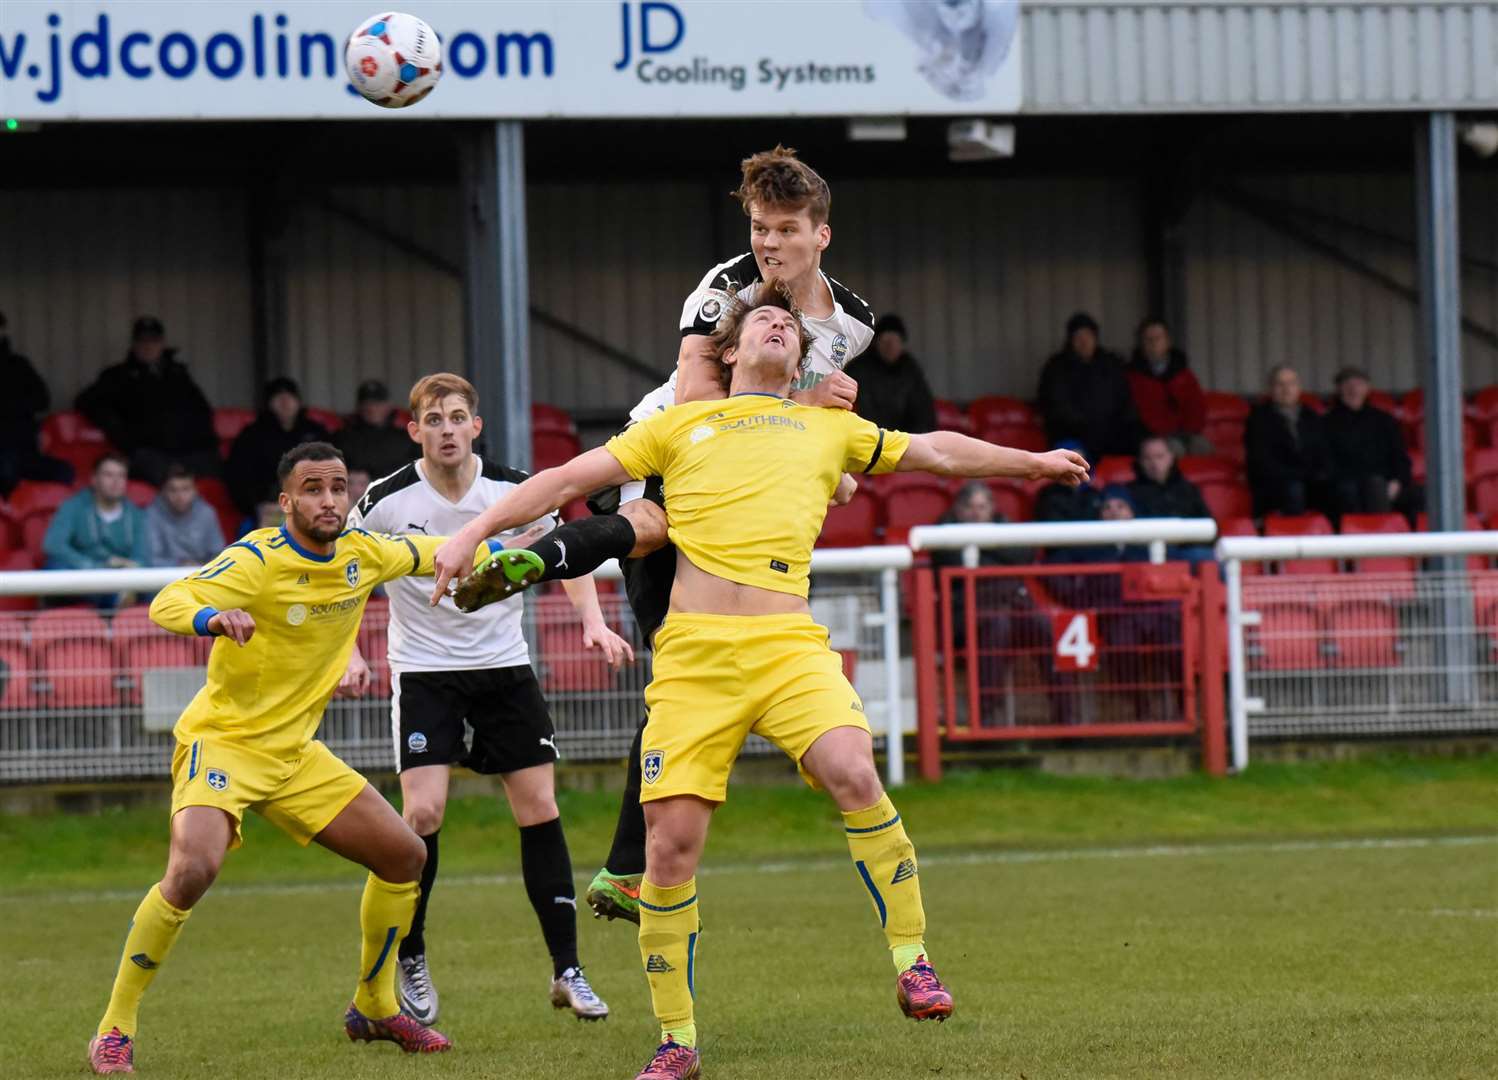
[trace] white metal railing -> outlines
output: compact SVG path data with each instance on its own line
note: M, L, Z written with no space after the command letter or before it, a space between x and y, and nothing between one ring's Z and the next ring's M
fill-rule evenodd
M1424 570L1417 560L1434 557L1483 559L1498 555L1498 532L1466 532L1222 538L1215 547L1226 581L1229 667L1229 723L1232 767L1238 771L1248 766L1251 726L1266 734L1357 734L1498 729L1498 659L1473 599L1486 587L1485 566ZM1314 560L1345 560L1410 560L1406 568L1370 571L1246 576L1243 565ZM1249 630L1256 633L1257 655L1250 656Z
M1002 547L1079 547L1113 545L1148 545L1152 563L1164 563L1168 544L1210 544L1217 536L1217 525L1212 519L1150 518L1125 521L982 524L951 524L915 527L908 536L911 548L917 550L963 550L965 565L977 566L979 549Z

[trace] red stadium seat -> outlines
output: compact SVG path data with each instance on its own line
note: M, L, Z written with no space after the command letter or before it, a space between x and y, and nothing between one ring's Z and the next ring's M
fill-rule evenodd
M1406 448L1427 451L1426 437L1423 418L1404 425ZM1462 445L1464 454L1471 453L1478 448L1480 440L1478 422L1464 416L1462 423Z
M1247 400L1240 395L1224 392L1207 390L1204 394L1205 400L1205 414L1209 423L1215 420L1235 420L1241 423L1246 421L1250 411L1250 406Z
M946 484L938 480L927 484L908 483L884 495L884 543L901 544L905 542L911 527L937 524L950 508L953 496Z
M1310 604L1290 602L1286 603L1266 603L1259 608L1260 622L1257 628L1250 628L1249 647L1255 661L1253 665L1257 670L1308 670L1323 667L1321 623L1317 608Z
M213 409L213 424L215 434L219 441L221 456L226 456L235 438L254 421L256 415L254 409L239 407L225 407Z
M1415 388L1405 393L1399 401L1397 414L1403 423L1410 423L1417 422L1423 416L1424 408L1424 394L1422 388Z
M1044 430L1040 426L1032 424L993 424L981 429L980 436L983 440L998 445L1034 452L1042 452L1050 448Z
M196 478L195 483L200 497L213 508L217 516L226 543L231 543L238 538L241 524L245 517L234 504L226 486L218 477L204 476Z
M340 430L344 423L343 417L333 410L320 407L306 407L305 412L308 418L320 424L331 433L335 433Z
M80 604L72 606L48 609L37 614L30 622L30 635L32 642L38 644L68 640L107 639L109 635L109 625L102 614L94 608Z
M82 634L44 644L35 636L35 620L33 626L33 656L37 658L40 677L41 703L49 708L60 709L96 708L114 706L120 702L121 680L114 653L106 633L86 636ZM44 611L37 619L50 613Z
M1134 459L1125 455L1106 455L1092 463L1093 483L1100 488L1112 484L1127 484L1135 480Z
M20 523L7 509L0 508L0 554L22 549L23 544Z
M1219 537L1240 536L1259 536L1258 531L1252 518L1244 514L1244 516L1218 519ZM1242 573L1244 577L1259 575L1264 572L1264 564L1258 561L1246 561L1241 561Z
M836 547L852 547L872 545L878 543L877 529L880 510L880 500L874 495L859 489L847 505L836 507L830 507L817 546Z
M598 651L585 651L582 641L581 621L564 596L542 596L532 601L539 642L539 667L542 673L542 689L554 693L575 693L604 691L613 687L613 673Z
M86 446L97 447L99 456L110 449L108 440L103 431L94 425L80 412L69 410L50 414L42 421L39 445L42 452L49 455L60 456L64 450L70 447Z
M1241 478L1241 471L1236 461L1224 456L1210 455L1187 455L1180 459L1179 466L1185 478L1197 485L1208 483L1238 483Z
M1246 422L1236 419L1226 419L1216 420L1208 419L1204 427L1203 436L1212 443L1216 454L1237 463L1241 467L1246 459L1245 435Z
M22 642L11 640L0 642L0 684L4 685L0 693L0 710L31 709L36 704L34 662L29 649Z
M16 518L20 519L39 511L53 512L72 495L72 490L66 485L47 482L37 482L22 480L12 492L7 502L10 511Z
M1397 416L1402 407L1402 403L1396 400L1394 396L1388 392L1378 389L1370 389L1367 400L1367 404Z
M591 516L586 499L579 498L571 501L561 508L561 515L565 523Z
M1008 522L1028 522L1032 515L1034 498L1032 493L1011 481L999 478L990 478L986 482L992 495L996 512L1002 514Z
M23 549L9 552L0 557L0 571L24 571L38 569L37 561L29 551ZM21 611L32 611L37 607L37 599L33 596L0 596L0 612ZM6 636L6 625L10 617L0 615L0 639Z
M1470 484L1470 493L1468 503L1468 510L1481 516L1490 522L1498 521L1498 474L1490 474L1477 479Z
M942 399L935 399L936 424L939 430L949 430L971 435L974 431L973 421L967 412L953 402Z
M987 427L1004 424L1039 425L1040 418L1029 404L1016 398L995 395L977 398L969 407L969 413L975 430L980 431Z
M1300 536L1333 535L1333 530L1330 521L1318 512L1300 515L1268 514L1264 520L1264 536ZM1337 572L1338 567L1334 559L1302 559L1285 561L1280 566L1281 573L1292 574L1327 574Z
M532 439L533 469L537 471L566 463L581 452L581 446L576 436L558 432L533 432Z
M576 425L568 411L555 406L538 402L531 405L532 433L547 432L575 436L577 435Z
M1411 463L1412 480L1418 484L1424 484L1427 476L1426 459L1424 452L1418 449L1408 449L1407 453Z
M1354 560L1352 567L1354 572L1394 575L1386 586L1390 598L1407 599L1414 597L1417 559L1413 557L1383 556ZM1340 531L1344 534L1404 534L1409 532L1408 523L1402 515L1395 513L1347 514L1342 517Z
M1467 560L1467 569L1474 572L1486 571L1488 567L1488 557L1479 555L1470 555ZM1481 520L1475 513L1468 512L1464 516L1463 530L1468 531L1481 531L1483 527ZM1428 514L1422 512L1417 515L1414 532L1421 533L1430 531L1429 518Z
M155 486L144 481L136 480L128 480L126 491L126 498L133 504L142 509L148 508L158 495L158 490Z
M1490 386L1477 391L1466 405L1465 414L1481 422L1498 419L1498 386Z
M1251 490L1239 484L1231 482L1203 482L1198 485L1203 498L1211 512L1214 519L1220 523L1230 519L1251 518L1253 510Z
M391 692L391 674L388 663L388 642L389 600L384 597L370 597L366 604L357 639L358 648L371 669L369 696L388 697Z
M20 527L22 548L32 562L34 568L43 566L45 559L43 548L46 531L55 512L51 510L33 512L20 520Z
M1392 605L1376 601L1361 601L1334 605L1327 614L1325 622L1330 666L1336 668L1384 668L1398 665L1400 661L1397 613Z

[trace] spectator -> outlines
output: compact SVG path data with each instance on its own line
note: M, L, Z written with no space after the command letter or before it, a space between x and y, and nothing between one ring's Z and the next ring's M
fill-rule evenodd
M1408 514L1415 508L1411 480L1411 464L1397 420L1390 414L1366 403L1372 384L1364 371L1349 367L1339 372L1335 381L1337 401L1325 418L1329 478L1332 511L1339 516L1346 513L1381 513L1396 509Z
M1053 444L1064 440L1080 442L1092 458L1113 454L1133 454L1137 445L1139 425L1122 359L1099 346L1097 322L1087 313L1077 312L1066 323L1066 344L1046 362L1041 374L1037 401L1043 416L1048 440Z
M304 442L329 440L329 434L323 426L305 415L297 382L282 375L271 380L264 387L262 408L255 421L242 431L232 445L226 466L226 481L236 506L247 515L257 515L257 506L275 485L277 465L285 452Z
M151 564L155 566L194 566L207 563L226 546L217 514L198 494L193 475L183 466L175 463L168 468L162 489L146 512Z
M348 467L348 497L350 506L355 506L365 493L372 481L370 471L357 466Z
M1146 437L1141 443L1135 466L1136 479L1128 486L1136 516L1145 518L1156 517L1202 518L1212 516L1198 488L1182 474L1167 439L1159 435Z
M974 583L979 612L977 619L979 646L980 692L985 699L980 715L983 726L996 726L999 722L1006 674L1023 653L1046 657L1050 638L1050 622L1038 613L1023 576L981 577ZM961 488L941 523L1003 523L1008 519L996 511L992 493L983 481L970 481ZM980 548L980 566L1017 566L1035 563L1035 551L1026 548ZM958 580L945 598L951 614L954 647L961 649L966 645L965 586ZM931 552L933 568L963 566L961 550L938 550ZM1050 694L1054 722L1063 722L1056 711L1060 696Z
M125 499L129 465L121 455L109 453L95 464L90 487L79 492L59 507L44 536L45 568L66 570L139 567L148 563L150 556L145 513ZM121 601L121 597L112 595L90 598L97 607L116 607Z
M1268 383L1269 399L1256 405L1250 413L1245 430L1246 467L1256 517L1274 512L1292 515L1304 514L1323 505L1327 466L1326 433L1322 417L1301 403L1301 382L1292 366L1281 364L1270 370Z
M5 387L5 397L0 403L0 495L8 496L21 480L72 483L75 471L65 462L39 453L37 416L48 411L51 393L26 356L12 350L6 317L0 312L0 385Z
M918 433L933 431L936 426L935 406L932 393L919 363L906 349L907 335L905 324L900 315L884 314L876 323L873 347L848 365L845 372L858 383L857 409L860 415L883 428Z
M1211 454L1215 448L1203 435L1206 420L1206 400L1200 384L1190 369L1187 354L1173 345L1169 330L1163 320L1150 316L1138 328L1136 347L1127 371L1133 402L1145 433L1170 438L1174 456L1185 454Z
M335 444L342 451L351 474L355 469L363 469L370 477L385 477L420 456L419 444L412 440L404 425L393 424L394 410L386 384L370 378L359 385L356 396L356 411L346 421L335 437Z
M211 408L203 393L176 355L176 350L164 346L164 327L157 317L145 315L134 320L131 348L124 361L104 370L96 381L77 396L76 408L105 433L112 445L128 457L131 474L159 487L172 461L184 464L197 475L216 475L220 469Z
M1032 513L1033 519L1037 522L1093 521L1099 520L1100 498L1097 489L1089 484L1084 484L1074 488L1059 484L1049 484L1037 493ZM1081 453L1083 449L1080 442L1063 440L1053 445L1052 449L1063 449Z

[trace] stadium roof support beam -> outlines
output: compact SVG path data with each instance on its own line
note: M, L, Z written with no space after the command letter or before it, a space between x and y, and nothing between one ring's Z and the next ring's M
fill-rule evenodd
M486 440L488 452L511 467L529 470L531 463L528 255L523 124L519 120L475 124L465 132L462 159L462 192L464 201L466 373L480 393L480 414L489 421L491 437Z

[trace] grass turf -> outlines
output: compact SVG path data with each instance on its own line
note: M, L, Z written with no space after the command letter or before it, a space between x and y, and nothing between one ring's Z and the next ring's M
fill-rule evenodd
M1005 773L966 774L896 795L920 851L933 957L957 995L958 1014L945 1026L910 1024L894 1007L893 970L830 810L819 796L791 788L740 788L719 816L702 881L704 932L697 981L705 1076L974 1077L1480 1077L1498 1075L1498 760L1428 761L1392 758L1350 764L1256 768L1238 780L1104 781ZM388 1045L350 1047L338 1028L355 970L359 874L323 851L300 851L255 819L144 1003L138 1066L146 1076L327 1077L357 1069L364 1076L629 1078L645 1059L655 1036L631 925L580 920L582 958L615 1015L602 1025L579 1025L546 1004L547 961L521 887L514 829L492 800L458 801L443 832L443 878L434 899L428 938L447 1031L460 1048L440 1059L408 1060ZM135 811L88 818L9 818L0 823L6 949L26 1018L0 1039L0 1069L7 1078L74 1074L105 998L127 920L165 855L162 813ZM591 872L607 843L614 798L572 793L562 799L578 872ZM1345 838L1395 837L1373 845Z

